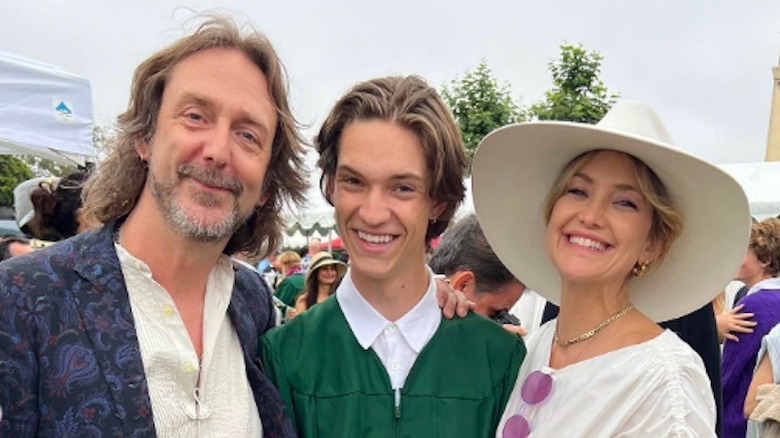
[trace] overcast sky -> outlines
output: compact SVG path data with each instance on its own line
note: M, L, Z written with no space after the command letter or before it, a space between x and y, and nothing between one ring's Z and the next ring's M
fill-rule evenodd
M110 121L126 107L133 68L150 54L184 34L187 20L200 10L225 11L255 25L270 37L288 69L294 110L313 134L337 98L354 82L388 74L420 74L437 87L473 68L484 58L500 82L508 82L515 98L526 105L538 101L551 86L547 63L558 55L561 42L579 43L604 55L601 76L610 91L650 103L660 114L677 146L717 163L757 162L764 159L772 86L772 71L780 54L780 0L667 0L469 1L323 1L293 0L285 2L231 0L178 2L158 0L114 1L110 0L44 1L4 1L0 15L0 50L55 64L91 81L96 122Z

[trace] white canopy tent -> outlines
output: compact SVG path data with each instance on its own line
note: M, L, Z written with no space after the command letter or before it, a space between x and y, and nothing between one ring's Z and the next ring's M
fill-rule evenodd
M28 154L67 163L83 164L95 156L92 139L92 129L93 123L91 89L89 81L67 72L56 66L0 51L0 154Z
M316 237L324 241L328 241L338 236L333 208L329 206L321 208L307 209L304 211L288 213L286 216L287 222L287 228L284 233L284 240L283 247L291 249L307 247L309 239Z
M299 249L307 246L309 239L316 237L324 241L328 241L339 236L336 227L335 212L333 207L327 203L320 192L317 184L312 178L311 185L306 195L306 202L301 209L289 209L284 212L286 227L283 237L283 249Z

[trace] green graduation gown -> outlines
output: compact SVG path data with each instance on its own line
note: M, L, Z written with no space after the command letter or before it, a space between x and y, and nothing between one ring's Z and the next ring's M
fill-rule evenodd
M305 275L301 273L297 273L289 276L281 282L274 293L280 300L288 306L293 307L295 306L295 302L298 296L301 292L303 288L305 280Z
M364 350L354 336L334 295L282 327L269 331L260 341L262 358L267 374L277 386L301 437L431 437L493 437L526 352L523 342L486 318L473 314L461 319L442 319L440 326L418 356L401 390L400 404L396 409L389 376L373 349Z

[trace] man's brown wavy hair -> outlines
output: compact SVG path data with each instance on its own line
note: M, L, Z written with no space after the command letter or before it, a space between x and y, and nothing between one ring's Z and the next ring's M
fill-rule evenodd
M117 120L117 134L109 146L108 156L100 164L87 183L84 196L84 212L104 223L122 218L130 213L136 204L147 178L147 167L137 154L135 146L140 141L150 141L154 135L164 89L176 64L199 51L219 48L236 50L248 57L266 76L278 119L269 163L263 183L263 190L268 199L262 207L258 207L230 238L222 253L229 254L244 252L251 255L268 254L281 244L283 223L281 211L286 204L302 204L307 184L304 172L303 141L288 101L288 89L286 72L270 42L265 36L250 27L244 33L232 19L210 14L193 34L183 38L156 53L139 65L134 74L128 108Z

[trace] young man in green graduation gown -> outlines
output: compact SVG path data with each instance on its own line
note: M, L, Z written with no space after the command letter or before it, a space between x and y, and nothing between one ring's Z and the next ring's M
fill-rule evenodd
M316 138L323 194L335 208L338 227L350 257L350 268L334 295L281 328L271 332L261 341L263 358L269 376L276 384L301 437L493 437L526 350L521 340L488 319L473 314L461 319L443 319L436 301L434 275L425 263L426 242L442 233L464 196L463 178L467 162L458 129L438 93L417 76L381 78L358 84L337 102Z

